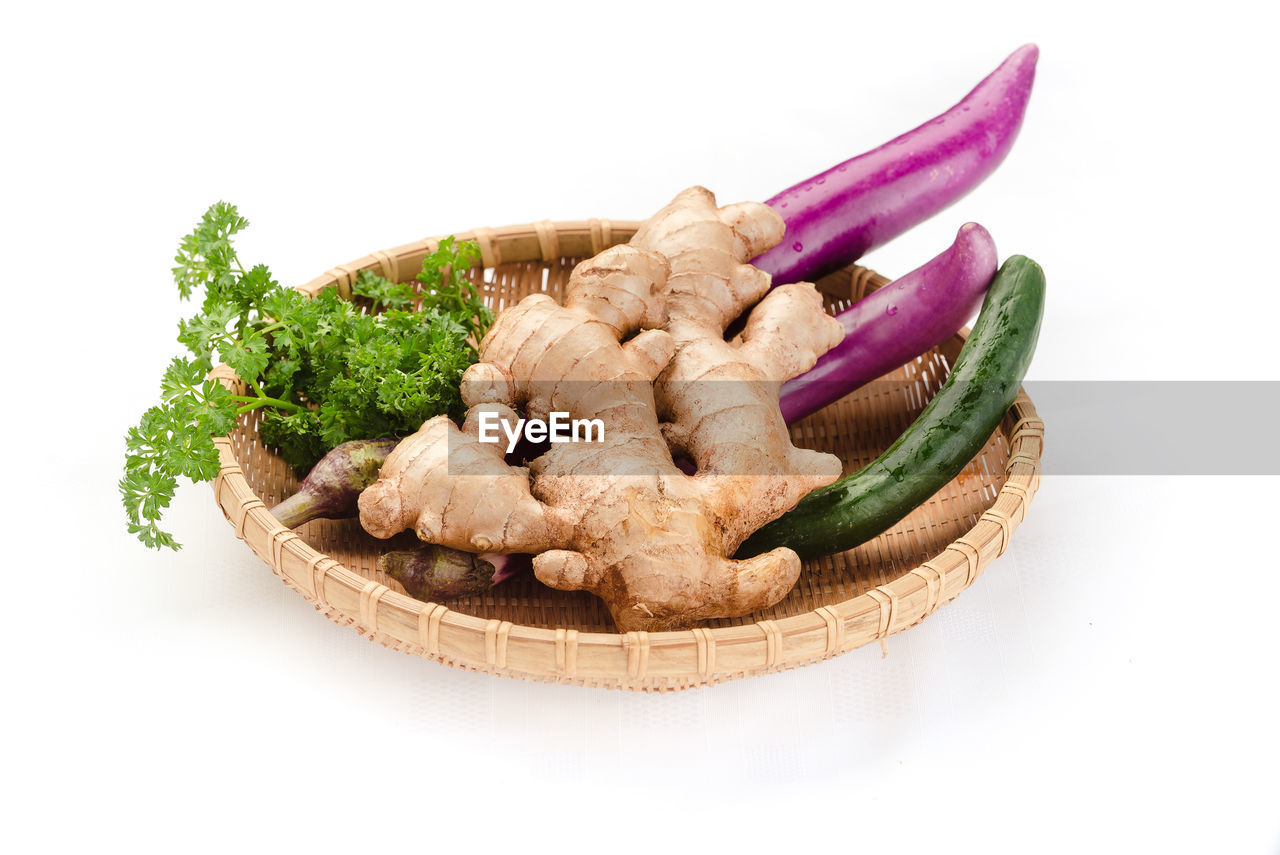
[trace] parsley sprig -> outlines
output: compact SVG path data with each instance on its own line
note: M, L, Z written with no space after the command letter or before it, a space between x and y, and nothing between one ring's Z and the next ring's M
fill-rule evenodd
M173 358L162 377L160 398L126 434L125 473L119 484L130 531L149 547L181 547L159 524L181 477L204 482L217 476L219 461L213 437L228 435L241 415L260 409L259 435L302 473L331 448L348 440L408 435L435 414L460 419L464 411L459 391L461 373L477 359L476 346L494 319L467 274L480 254L475 244L447 238L423 261L419 289L361 270L353 286L356 302L343 300L331 288L310 299L275 282L266 266L242 267L231 238L249 225L233 206L221 201L209 207L194 231L181 240L172 273L183 300L204 292L200 313L179 323L178 339L190 354ZM246 383L246 394L236 395L208 374L218 362L228 365Z

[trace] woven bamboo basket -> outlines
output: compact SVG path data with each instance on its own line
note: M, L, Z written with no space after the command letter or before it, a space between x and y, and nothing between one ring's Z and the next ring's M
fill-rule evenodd
M616 633L603 603L587 593L549 590L526 572L483 594L443 603L420 602L375 568L379 554L412 542L412 534L384 542L365 535L356 521L317 520L291 532L267 511L297 488L292 470L258 439L254 414L245 415L231 436L218 441L222 468L213 485L215 498L237 534L285 582L329 618L391 648L469 670L554 682L649 691L676 690L794 667L828 658L913 626L968 587L1007 547L1039 485L1043 425L1026 393L1022 393L983 449L952 482L885 534L850 551L806 562L798 585L773 608L741 618L714 621L690 631ZM911 422L942 383L968 332L963 330L938 349L791 427L796 444L837 454L851 473L872 460ZM639 223L592 220L482 229L456 236L480 244L483 265L471 272L493 307L499 310L536 291L558 297L577 261L631 238ZM395 281L411 281L438 241L428 239L367 256L334 269L300 288L309 295L331 286L348 298L357 271L370 268ZM830 311L837 312L888 281L869 270L852 265L817 282Z

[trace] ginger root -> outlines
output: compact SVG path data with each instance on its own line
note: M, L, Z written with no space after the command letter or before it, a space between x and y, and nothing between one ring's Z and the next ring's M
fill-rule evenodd
M671 446L692 458L700 475L714 476L741 498L733 515L722 522L728 555L751 533L793 507L808 492L839 478L843 466L836 456L795 448L777 402L782 382L813 367L819 357L843 339L843 327L823 310L821 297L811 283L790 284L770 291L770 275L744 262L772 248L783 237L784 223L772 209L757 203L736 204L717 210L713 193L699 186L688 189L640 228L630 245L660 253L669 261L667 330L676 344L676 354L654 384L664 432ZM725 328L753 304L743 332L732 343L724 341Z
M648 222L628 246L614 247L574 268L563 307L544 295L532 295L502 313L481 344L480 361L466 372L461 393L470 410L461 430L445 417L432 418L388 456L378 482L359 496L361 522L367 531L384 539L410 527L426 542L477 552L535 552L534 574L551 588L592 591L606 602L619 631L685 628L705 619L739 616L773 605L795 584L801 565L794 552L783 547L742 562L728 558L751 531L782 514L810 490L834 481L841 471L837 458L793 447L776 403L781 382L807 369L843 335L839 323L827 316L812 285L785 286L768 294L769 276L744 263L781 239L782 221L764 205L746 204L717 209L710 191L692 187ZM481 419L488 412L514 422L518 411L545 420L553 410L605 422L601 442L555 444L525 467L507 465L501 443L480 442ZM740 338L724 342L725 326L759 299ZM672 462L672 446L693 456L699 472L687 476Z

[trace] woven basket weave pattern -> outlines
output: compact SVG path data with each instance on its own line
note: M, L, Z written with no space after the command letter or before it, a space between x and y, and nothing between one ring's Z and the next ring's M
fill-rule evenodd
M229 439L219 440L222 470L214 484L215 496L240 537L288 583L330 617L390 647L466 668L544 680L647 690L671 690L790 667L832 656L914 625L972 583L988 563L1004 551L1038 486L1043 426L1026 394L1022 395L978 456L946 487L885 534L850 551L806 562L799 584L775 607L746 617L714 621L692 631L616 634L602 601L587 593L553 591L525 573L485 593L438 605L408 597L396 581L375 570L380 552L417 543L411 532L385 542L366 535L355 521L314 521L292 532L280 526L266 509L293 493L297 483L289 467L258 440L254 413L245 416ZM791 427L797 445L835 453L851 473L872 460L906 428L941 385L964 340L959 335L929 354ZM483 268L472 272L497 310L539 291L558 298L576 261L631 238L637 224L597 220L480 230L456 235L480 243ZM331 285L348 297L356 272L368 268L397 281L412 279L437 241L427 240L377 253L338 268L302 287L309 294ZM850 267L818 282L831 312L840 310L887 281L864 268Z

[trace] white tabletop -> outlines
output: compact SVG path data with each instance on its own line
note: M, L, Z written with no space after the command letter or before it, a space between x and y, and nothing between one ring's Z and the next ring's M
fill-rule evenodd
M231 200L251 222L239 252L293 285L371 250L469 227L597 216L640 220L685 186L700 182L726 202L762 198L946 110L1022 42L1041 45L1039 74L1023 133L1007 162L971 196L864 260L887 274L906 272L942 250L965 220L984 223L1002 253L1034 256L1048 272L1049 300L1031 380L1273 380L1280 283L1268 256L1277 232L1273 27L1228 2L1181 21L1098 2L1038 13L1026 4L885 4L868 10L795 2L776 6L659 4L431 9L405 6L155 8L90 5L18 10L3 55L3 229L8 275L6 444L17 463L5 500L7 554L2 775L7 834L22 851L66 851L114 840L142 852L285 846L316 851L471 845L636 851L787 846L790 851L1080 851L1276 852L1280 844L1276 667L1280 567L1274 553L1277 477L1049 475L1008 551L969 590L918 627L818 666L674 695L647 696L488 678L390 652L322 619L234 538L205 485L181 487L166 522L187 548L176 554L147 552L126 534L117 494L125 430L154 399L183 313L167 273L177 241L212 200ZM1239 455L1275 434L1269 424L1224 430L1216 455ZM1052 461L1055 413L1043 411ZM49 584L64 592L53 619Z

